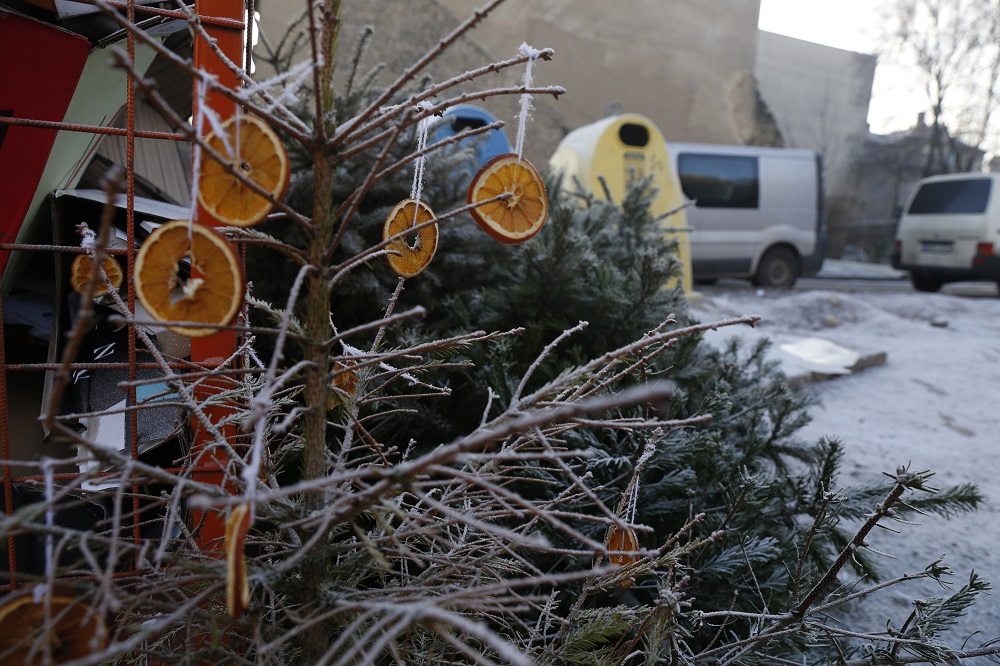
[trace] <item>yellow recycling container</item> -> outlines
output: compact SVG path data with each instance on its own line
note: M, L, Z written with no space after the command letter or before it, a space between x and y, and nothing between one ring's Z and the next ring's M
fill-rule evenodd
M563 188L575 188L574 179L595 196L603 197L605 192L604 181L611 196L619 202L623 199L629 184L634 180L652 176L657 193L651 204L651 211L655 217L679 209L661 222L665 232L677 235L679 258L683 265L681 279L684 292L690 295L693 283L686 215L681 207L685 201L671 163L664 137L652 121L638 114L623 114L606 118L570 132L561 142L549 161L551 171L563 174Z

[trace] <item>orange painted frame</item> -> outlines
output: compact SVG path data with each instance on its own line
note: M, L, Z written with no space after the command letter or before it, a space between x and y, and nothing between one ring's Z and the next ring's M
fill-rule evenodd
M243 62L247 18L243 0L195 0L195 11L198 16L209 16L237 20L244 26L241 30L208 23L203 24L206 32L216 43L217 48L232 62L239 63ZM209 366L217 365L235 353L237 344L236 332L225 331L211 336L191 339L191 361ZM209 436L196 424L193 435L193 459L200 461L198 467L203 469L193 473L194 479L201 482L222 485L227 464L224 453L204 451ZM194 44L194 66L215 77L219 84L235 90L240 88L240 79L200 36L196 36ZM211 510L199 511L193 513L193 525L201 525L200 542L203 548L221 553L224 549L225 519L221 513ZM224 120L235 114L236 109L232 101L220 95L212 95L210 91L203 102ZM228 409L219 407L208 411L209 418L214 422L226 417ZM219 225L205 209L199 206L198 216L201 222L215 226ZM195 397L200 400L209 397L213 389L210 385L204 387ZM192 97L195 105L200 103L196 92ZM235 436L235 429L230 428L226 435ZM204 136L206 128L196 128ZM192 117L199 117L196 108Z

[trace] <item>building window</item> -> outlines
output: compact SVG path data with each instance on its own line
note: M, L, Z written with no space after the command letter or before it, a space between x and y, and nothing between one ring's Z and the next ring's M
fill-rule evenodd
M678 156L678 174L683 192L689 199L696 200L698 207L713 208L745 208L756 209L759 204L759 176L758 161L756 157L683 153Z

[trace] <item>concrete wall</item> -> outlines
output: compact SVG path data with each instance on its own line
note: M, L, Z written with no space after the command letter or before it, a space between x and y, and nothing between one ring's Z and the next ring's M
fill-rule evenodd
M742 144L754 137L757 102L753 82L759 0L671 0L633 0L613 5L604 0L508 0L428 70L437 82L494 60L514 57L521 43L555 50L554 60L536 66L536 85L562 84L568 92L557 100L537 98L533 121L526 130L525 155L543 165L567 132L613 113L632 112L646 115L672 140ZM482 0L415 0L403 3L386 0L344 0L338 78L348 70L352 42L363 24L375 25L376 35L366 66L382 60L388 65L380 79L384 84L486 2ZM283 0L257 0L266 38L274 44L301 5ZM506 123L512 142L516 128L517 98L496 98L483 104ZM484 85L517 84L524 72L522 67L485 79ZM258 60L261 76L268 72Z
M787 147L810 148L823 154L829 220L833 224L859 219L860 205L856 164L868 135L867 115L876 62L875 57L820 45L766 32L759 32L757 44L755 72L761 95L774 117Z
M612 4L604 0L507 0L475 35L480 44L499 57L513 55L522 40L537 48L550 47L556 51L553 61L538 68L537 83L564 85L568 93L553 104L569 130L598 120L612 113L631 112L647 116L672 140L743 144L754 132L755 95L751 76L760 0L672 0L634 0ZM467 0L436 0L459 17L473 4ZM548 154L561 137L535 137Z

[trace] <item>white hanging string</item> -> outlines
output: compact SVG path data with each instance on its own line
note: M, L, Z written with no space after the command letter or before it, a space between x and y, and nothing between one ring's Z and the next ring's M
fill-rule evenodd
M53 532L55 515L54 498L53 459L44 456L41 461L44 477L45 511L45 523L47 529L45 539L45 574L47 581L53 580L55 571L54 554L54 536Z
M229 154L235 158L238 172L242 171L243 160L241 152L242 150L241 140L242 120L242 107L236 105L235 116L234 144L232 147ZM225 132L220 132L219 135L222 136L224 141L228 138Z
M82 223L76 227L81 235L81 241L80 245L87 253L87 254L92 256L96 250L96 241L97 243L96 233L85 224L87 223Z
M228 135L222 129L222 121L218 114L206 103L208 82L216 77L200 71L200 75L195 82L195 94L197 95L196 114L193 120L193 127L203 138L213 131L220 138L224 146L224 152L232 156L235 152L229 141ZM195 142L192 159L192 175L190 193L189 240L193 234L190 224L197 221L198 211L198 178L202 156L201 146ZM203 131L203 127L206 123L211 129L210 132Z
M413 182L411 188L410 198L414 200L414 207L413 220L411 226L415 226L418 222L419 210L419 203L421 199L426 155L422 153L426 148L431 121L430 117L426 117L417 122L417 140L416 151L419 155L415 160ZM428 110L433 107L429 102L424 101L417 104L414 108L419 114Z
M200 172L201 154L201 146L196 142L193 149L192 164L192 175L190 193L190 211L189 218L193 223L196 219L198 212L198 176ZM196 133L201 127L206 107L205 101L207 88L207 80L203 77L198 77L195 83L196 92L198 99L196 115L193 124Z
M417 127L417 141L416 152L420 154L416 159L414 165L414 174L410 198L419 202L421 197L426 155L422 154L427 146L428 135L431 122L430 116L419 120ZM424 101L415 106L415 110L419 113L427 112L433 106L428 102Z
M623 518L626 518L628 522L634 524L637 511L641 473L645 465L655 452L655 439L651 438L646 444L642 453L636 463L629 486L626 490L627 496Z
M628 522L634 524L637 511L639 488L638 478L636 482L632 487L631 495L628 501L629 502L628 517Z
M524 136L526 124L531 112L534 108L532 104L532 95L527 92L523 92L520 98L520 111L518 115L518 125L515 150L519 162L522 157ZM532 66L534 62L541 55L542 51L533 48L526 43L522 43L518 50L521 55L528 57L524 78L523 85L526 90L532 86Z

